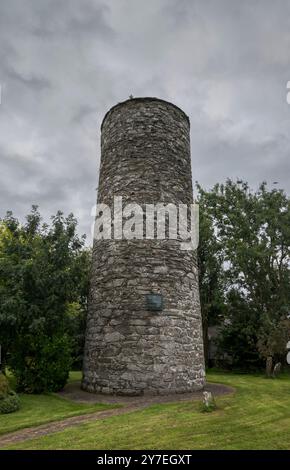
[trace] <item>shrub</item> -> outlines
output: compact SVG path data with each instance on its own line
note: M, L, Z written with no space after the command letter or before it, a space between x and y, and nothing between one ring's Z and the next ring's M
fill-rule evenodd
M0 399L0 413L2 414L6 414L14 412L18 410L20 406L20 400L17 394L13 391L9 391L6 397L7 398L4 398Z
M0 400L6 397L9 391L9 385L6 377L1 373L0 374Z
M20 405L20 401L18 396L15 392L10 390L9 384L7 379L1 372L0 375L0 414L5 414L13 412L18 410Z
M68 379L71 366L71 340L65 335L61 336L57 336L52 338L42 337L39 342L39 347L37 344L37 349L33 356L14 356L13 371L16 377L17 383L17 390L26 393L32 393L55 392L61 390L65 385Z

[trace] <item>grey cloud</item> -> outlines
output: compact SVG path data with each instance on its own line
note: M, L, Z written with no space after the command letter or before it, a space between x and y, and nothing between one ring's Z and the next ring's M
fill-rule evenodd
M91 106L87 105L82 105L84 106L80 106L79 108L72 117L72 123L77 124L81 122L88 116L94 114L96 115L97 109L96 111L96 107Z
M71 0L69 4L65 1L53 0L45 3L41 2L37 5L32 1L30 7L34 14L35 20L30 26L31 33L37 36L46 38L52 36L60 36L67 34L78 36L80 34L93 34L96 36L104 36L114 38L114 31L110 26L107 19L109 12L108 6L88 0L84 0L80 2L77 0Z
M12 209L21 219L33 203L38 203L45 218L60 209L67 213L73 211L80 221L80 231L89 233L92 220L90 213L95 200L99 157L100 124L105 113L111 106L129 96L156 96L172 101L184 109L191 119L193 179L208 187L228 177L244 178L254 187L264 180L275 181L289 192L290 155L290 107L286 102L286 83L290 78L290 3L285 1L219 0L149 0L145 2L133 0L70 0L8 0L1 0L0 30L0 80L5 83L0 110L0 218L7 209Z
M8 69L5 74L8 80L10 79L19 82L23 85L34 90L35 91L41 90L45 90L51 87L51 85L50 81L43 77L39 76L32 75L30 76L25 76L22 74L12 69Z

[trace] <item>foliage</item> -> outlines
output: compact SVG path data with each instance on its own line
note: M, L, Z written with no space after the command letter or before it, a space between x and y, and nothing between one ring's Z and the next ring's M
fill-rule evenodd
M262 319L262 324L259 331L259 337L257 345L260 355L264 358L271 357L275 357L277 361L279 359L284 360L285 354L286 344L289 340L290 336L290 319L281 318L276 320L271 318L265 315Z
M7 379L0 371L0 400L6 397L9 391L9 384Z
M227 309L221 337L217 341L218 348L217 361L218 365L227 365L239 369L256 370L262 367L262 362L257 345L258 337L258 331L261 320L257 314L250 309L247 300L235 289L231 289L227 295Z
M26 354L24 358L21 355L22 349L15 350L12 361L14 373L16 377L16 382L17 390L27 393L55 392L62 389L66 383L69 375L70 367L72 362L71 357L71 339L65 334L58 336L48 337L43 335L35 340L32 344L22 345L25 349Z
M208 327L217 324L224 313L225 308L224 279L222 266L223 258L222 248L215 235L214 224L214 220L211 213L209 202L208 193L202 189L200 185L197 185L198 193L197 201L199 205L199 230L200 228L199 244L197 252L198 256L199 278L200 297L202 318L203 334L203 338L206 364L208 359Z
M0 400L0 414L8 414L16 411L19 410L20 406L20 400L17 394L13 391L9 391L6 397L1 399Z
M80 370L82 367L85 336L86 310L82 308L79 302L69 303L66 310L68 318L68 333L72 341L72 368L75 370Z
M15 392L10 389L9 383L6 377L0 372L0 414L6 414L11 413L18 410L20 406L20 401L18 396Z
M33 206L31 213L26 218L26 223L22 226L10 211L1 222L0 243L0 340L4 361L8 363L16 377L18 389L39 393L46 390L56 390L63 386L68 375L71 363L68 355L74 341L69 339L70 321L67 307L70 303L77 302L85 309L83 300L87 274L83 271L84 258L84 237L79 238L76 232L77 222L71 213L66 219L60 211L52 217L50 226L42 223L37 207Z
M221 356L225 353L231 357L232 365L246 368L260 365L261 359L265 360L269 355L273 355L275 360L280 360L285 351L286 342L285 338L290 334L286 315L290 313L290 291L289 287L290 275L290 200L282 190L268 190L264 182L256 192L252 192L247 183L240 181L234 182L228 179L225 184L218 184L210 191L205 191L199 188L200 200L202 201L201 216L209 221L207 230L201 223L201 244L204 237L208 245L206 253L201 256L201 267L207 274L202 273L200 282L202 310L210 318L216 317L215 309L216 298L220 299L218 304L222 306L218 320L224 326L222 338L219 342ZM211 286L209 279L219 277L219 281Z
M87 249L81 252L78 258L77 268L78 266L77 285L79 294L78 297L78 301L67 304L66 309L66 314L68 319L67 326L67 331L72 340L72 366L74 370L79 370L82 368L84 344L85 340L85 332L89 286L89 275L91 260L91 250Z

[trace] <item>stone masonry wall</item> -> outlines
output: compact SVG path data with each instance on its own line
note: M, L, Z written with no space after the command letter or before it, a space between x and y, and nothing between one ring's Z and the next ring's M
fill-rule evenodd
M89 311L87 326L82 387L87 391L128 395L180 393L203 388L205 377L196 255L193 251L180 251L180 240L98 240L94 242ZM98 201L112 206L114 196L122 196L124 203L133 202L142 205L146 203L179 203L190 204L192 200L192 186L190 152L189 118L173 104L153 98L136 98L118 104L107 113L102 124L101 147L101 160L98 197ZM146 293L162 293L164 305L162 311L148 311L146 304Z

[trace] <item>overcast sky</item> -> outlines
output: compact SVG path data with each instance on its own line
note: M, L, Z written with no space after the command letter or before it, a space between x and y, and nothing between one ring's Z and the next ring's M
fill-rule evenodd
M91 209L95 201L98 172L100 125L105 112L113 105L128 98L130 94L136 96L157 96L179 105L190 116L193 171L193 178L208 187L229 177L246 179L254 188L260 181L277 182L290 193L290 106L286 101L286 84L290 77L290 0L110 0L0 0L0 79L2 90L2 102L0 108L0 217L11 209L21 220L33 204L38 204L43 215L47 217L60 209L66 213L73 212L80 221L80 232L89 234L92 222Z

